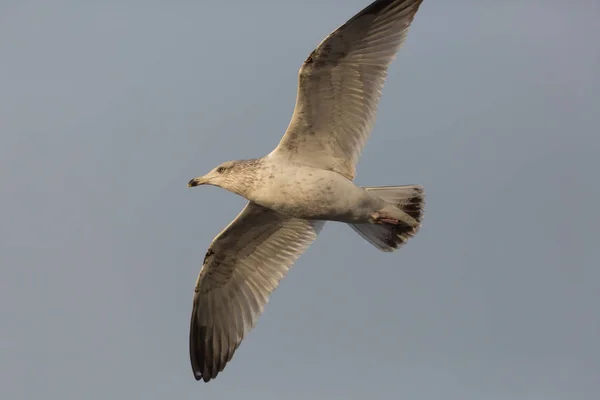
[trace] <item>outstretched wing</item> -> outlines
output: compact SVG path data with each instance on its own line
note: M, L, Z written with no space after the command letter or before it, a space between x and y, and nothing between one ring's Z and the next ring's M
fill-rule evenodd
M266 208L250 202L229 226L224 229L213 241L206 254L196 285L191 320L189 344L192 369L196 380L202 379L206 382L216 377L230 360L244 337L255 325L264 308L272 291L276 288L291 266L314 240L324 224L324 221L311 221L299 219L290 219Z
M350 179L354 178L355 166L373 125L380 96L389 65L404 42L410 25L420 5L423 0L378 0L371 4L325 38L306 60L299 71L296 105L289 127L272 155L285 157L301 164L337 171Z

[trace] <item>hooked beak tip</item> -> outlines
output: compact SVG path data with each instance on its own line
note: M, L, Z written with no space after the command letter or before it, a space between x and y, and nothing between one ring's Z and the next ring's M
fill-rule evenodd
M188 187L194 187L206 184L208 183L208 179L207 179L204 177L196 177L188 182Z

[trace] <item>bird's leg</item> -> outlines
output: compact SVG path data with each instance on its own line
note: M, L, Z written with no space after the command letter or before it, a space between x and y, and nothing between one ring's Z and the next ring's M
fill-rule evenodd
M387 217L384 216L376 212L371 215L371 217L372 223L379 224L383 224L385 223L394 225L398 225L400 222L399 220Z

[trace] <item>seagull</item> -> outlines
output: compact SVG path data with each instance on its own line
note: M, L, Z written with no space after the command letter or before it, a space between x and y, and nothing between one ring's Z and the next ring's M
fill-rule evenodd
M189 345L191 364L195 379L209 382L223 370L246 335L256 324L271 294L294 263L316 238L326 221L344 222L380 251L393 252L416 234L421 226L424 204L424 192L420 185L360 187L353 183L357 161L371 131L388 68L405 40L410 25L423 0L376 0L326 37L302 64L298 74L298 87L295 108L289 125L278 145L271 153L261 158L224 162L206 174L190 180L187 186L214 185L246 198L248 203L233 221L214 238L206 254L196 283L190 327Z

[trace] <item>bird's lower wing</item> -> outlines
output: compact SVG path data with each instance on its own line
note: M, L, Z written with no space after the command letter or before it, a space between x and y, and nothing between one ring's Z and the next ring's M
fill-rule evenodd
M266 304L272 291L276 288L291 266L316 238L324 222L287 218L271 210L250 202L229 226L224 229L213 241L207 252L196 284L190 328L190 354L192 367L195 378L207 382L223 370L246 334L254 327Z

